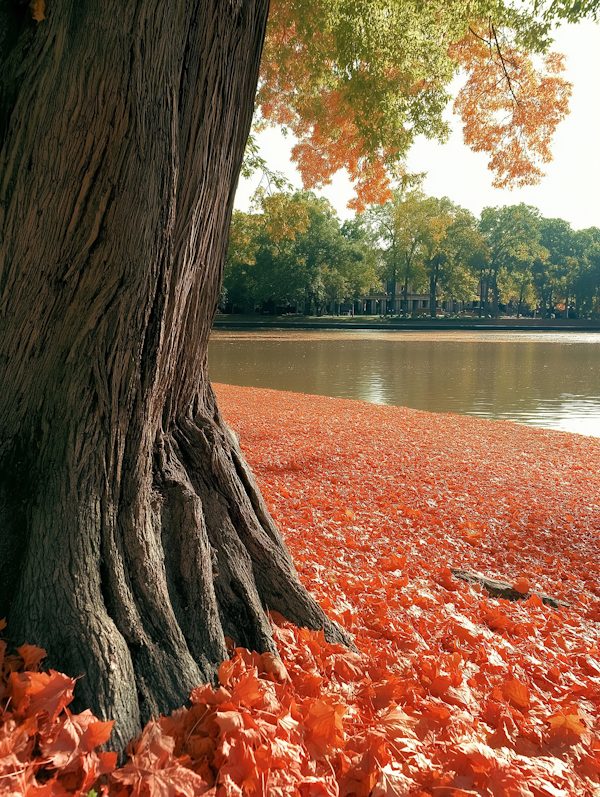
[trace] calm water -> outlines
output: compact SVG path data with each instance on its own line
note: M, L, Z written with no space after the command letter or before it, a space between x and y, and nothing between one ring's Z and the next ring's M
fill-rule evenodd
M600 437L600 333L555 332L462 332L297 331L271 330L251 332L214 331L210 344L209 361L211 378L217 382L355 399L439 412L450 412L492 419L509 419L520 423Z

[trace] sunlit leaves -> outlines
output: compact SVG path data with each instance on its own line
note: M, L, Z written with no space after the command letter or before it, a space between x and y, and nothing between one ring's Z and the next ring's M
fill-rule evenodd
M283 125L299 138L292 152L307 188L323 186L338 169L346 168L356 185L356 196L349 205L360 212L369 204L391 199L391 186L405 178L404 158L417 134L444 141L449 130L441 115L449 100L446 89L461 64L471 76L457 104L466 122L466 140L473 148L489 151L498 186L533 181L539 172L536 161L549 159L549 142L555 127L566 111L569 87L558 75L562 67L559 56L546 56L546 75L541 75L533 69L525 48L542 53L547 47L547 25L531 14L499 2L434 1L362 0L277 0L272 4L258 96L262 122ZM467 34L470 26L480 24L482 19L509 33L511 45L493 54ZM510 114L501 124L496 117L499 111Z
M426 4L400 3L393 0L311 3L281 1L273 4L263 62L259 101L263 118L290 128L300 139L293 153L307 187L325 185L339 168L346 168L359 189L353 205L360 210L367 204L389 198L389 178L403 175L403 159L414 137L420 133L443 139L448 131L440 115L448 99L444 89L455 71L455 65L446 53L444 38L466 29L447 4Z
M488 30L471 31L463 41L452 47L451 52L467 73L468 79L456 98L454 108L463 121L465 143L475 150L490 153L489 167L495 174L493 185L501 188L536 184L544 174L541 165L551 161L550 143L557 126L568 112L568 103L573 86L560 76L564 69L564 56L554 53L544 56L542 67L536 68L530 54L517 50L498 39L495 27Z
M593 591L600 557L596 496L599 487L600 447L596 439L464 418L309 396L218 386L219 401L231 423L240 431L245 450L303 578L329 613L351 631L366 662L355 676L338 676L326 653L305 637L311 648L292 655L288 646L302 641L302 633L280 639L282 654L292 681L306 698L322 700L324 694L342 693L350 711L343 717L344 739L337 740L344 757L331 759L336 772L368 789L370 770L363 753L357 764L348 750L360 749L362 728L385 737L393 746L379 748L380 792L389 772L397 772L405 791L463 790L482 795L594 791L600 768L600 744L597 740L600 701L598 599ZM448 565L460 565L571 601L574 609L554 611L534 595L519 604L495 599L452 578ZM269 416L261 412L268 393Z

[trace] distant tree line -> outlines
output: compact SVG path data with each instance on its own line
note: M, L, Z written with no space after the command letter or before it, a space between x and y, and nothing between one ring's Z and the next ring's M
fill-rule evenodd
M502 311L518 315L562 315L566 317L597 317L600 313L600 228L575 231L565 220L543 218L537 209L524 204L484 209L479 219L447 198L427 197L420 189L402 189L383 205L373 205L355 219L341 223L328 201L309 192L261 194L252 213L234 212L221 306L229 312L302 312L306 314L338 313L387 284L386 314L410 315L409 294L427 294L429 311L433 317L441 300L465 303L480 315L496 317Z

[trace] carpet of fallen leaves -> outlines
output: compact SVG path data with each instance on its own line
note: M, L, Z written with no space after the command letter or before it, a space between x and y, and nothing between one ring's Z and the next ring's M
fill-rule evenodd
M131 747L129 762L117 770L114 754L95 751L109 736L111 723L98 722L89 712L71 716L68 707L74 682L62 674L38 672L43 651L29 645L8 656L0 640L0 793L44 797L101 792L109 795L272 797L384 797L392 795L550 797L600 794L600 552L600 440L497 422L274 391L218 385L221 410L237 433L272 513L282 531L304 582L330 614L354 636L357 653L325 642L322 633L296 629L274 613L272 618L282 660L237 648L219 670L219 688L201 685L192 692L190 705L149 724ZM491 597L452 577L450 567L469 569L512 583L529 598L513 603ZM570 602L569 610L544 606L536 591Z

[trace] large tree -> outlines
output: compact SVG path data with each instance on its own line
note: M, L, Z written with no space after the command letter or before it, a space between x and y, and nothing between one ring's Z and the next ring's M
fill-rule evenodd
M221 419L207 375L207 343L219 292L235 189L252 115L269 0L104 0L35 0L30 4L0 0L0 617L7 612L12 639L46 646L50 665L79 676L76 698L102 718L116 717L114 746L122 746L148 717L183 704L192 686L211 677L226 654L225 635L253 649L276 651L265 609L276 609L296 623L323 629L330 639L344 638L303 588L231 432ZM543 41L543 28L492 0L414 3L391 0L372 2L276 3L280 24L270 40L271 63L279 58L278 78L315 135L354 135L352 157L366 190L384 167L392 171L416 133L442 130L441 113L455 65L447 53L448 43L467 37L470 17L493 17L514 30L516 38ZM296 55L309 70L321 63L312 84L288 81ZM264 78L264 113L277 90L277 75ZM354 107L350 131L341 124L344 109ZM338 56L323 58L331 46Z
M37 26L26 9L3 3L2 23L13 25L4 41L0 173L0 359L2 370L0 398L0 616L8 612L10 633L15 642L34 641L48 649L48 664L79 676L77 699L103 717L116 717L117 746L134 735L146 719L184 703L192 686L212 678L215 666L226 657L225 634L250 649L276 651L264 607L277 610L297 623L324 629L331 638L343 638L304 589L233 437L219 414L207 374L207 342L218 295L235 187L252 115L268 2L136 3L56 0L47 6L45 20Z

